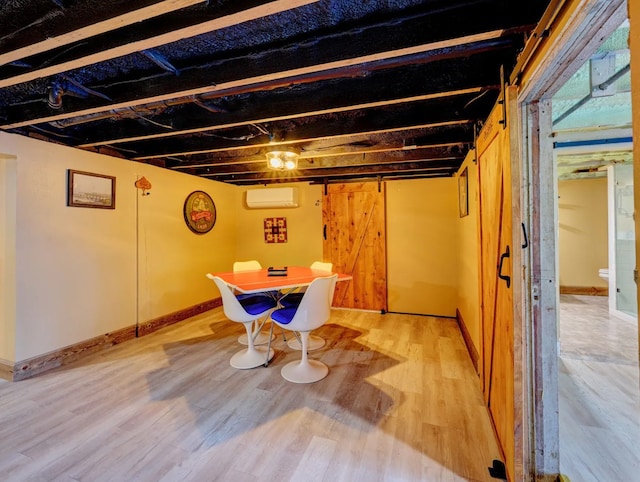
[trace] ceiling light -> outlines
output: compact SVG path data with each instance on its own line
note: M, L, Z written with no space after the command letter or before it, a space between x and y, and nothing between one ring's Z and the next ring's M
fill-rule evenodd
M288 150L275 150L267 152L267 162L269 168L279 170L292 170L297 168L299 153L290 149Z

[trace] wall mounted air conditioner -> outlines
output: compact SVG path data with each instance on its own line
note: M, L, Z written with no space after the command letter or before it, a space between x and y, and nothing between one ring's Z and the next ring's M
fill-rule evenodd
M285 188L274 188L252 189L246 191L246 203L247 207L252 209L269 208L289 208L298 207L298 192L296 187L287 187Z

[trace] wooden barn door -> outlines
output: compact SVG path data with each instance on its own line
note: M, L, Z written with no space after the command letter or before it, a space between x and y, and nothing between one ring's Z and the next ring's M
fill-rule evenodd
M482 384L484 396L493 421L497 437L505 458L509 480L514 480L515 433L514 412L514 334L512 276L512 228L511 163L511 149L509 129L504 127L506 112L502 104L498 104L492 113L477 139L478 170L480 195L480 237L482 285Z
M323 220L324 230L323 253L324 259L333 263L334 271L352 275L353 280L337 283L334 298L334 306L341 307L383 311L387 310L386 236L385 207L385 183L369 182L366 183L331 184L326 187L326 193L323 197Z

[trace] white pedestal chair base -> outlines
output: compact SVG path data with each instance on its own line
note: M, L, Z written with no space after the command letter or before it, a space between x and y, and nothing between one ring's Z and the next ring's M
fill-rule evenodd
M266 345L269 341L269 337L273 341L277 335L273 334L270 335L268 332L261 332L254 338L254 345ZM243 345L247 345L247 337L246 333L238 336L238 342Z
M240 369L248 369L255 368L261 365L264 365L273 358L275 353L273 349L269 349L269 354L267 358L267 347L257 347L253 350L244 349L232 356L230 360L230 364L233 368Z
M321 380L327 376L329 371L328 366L321 362L316 360L307 360L307 364L297 360L289 363L282 367L281 372L282 377L288 381L295 383L312 383Z
M313 335L309 335L308 348L307 346L308 351L316 350L321 348L327 343L324 339L318 336ZM301 350L301 344L297 336L294 335L287 340L287 344L289 348L296 350Z

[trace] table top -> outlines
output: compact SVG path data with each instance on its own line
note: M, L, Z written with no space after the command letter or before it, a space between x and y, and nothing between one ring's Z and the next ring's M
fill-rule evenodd
M309 267L289 266L285 276L268 276L268 269L253 270L249 271L216 273L211 273L215 276L218 276L230 286L240 292L245 293L253 293L274 290L280 290L304 286L307 286L316 278L329 276L335 273L330 273L326 271L312 269ZM338 281L348 280L353 278L349 275L343 274L338 274Z

